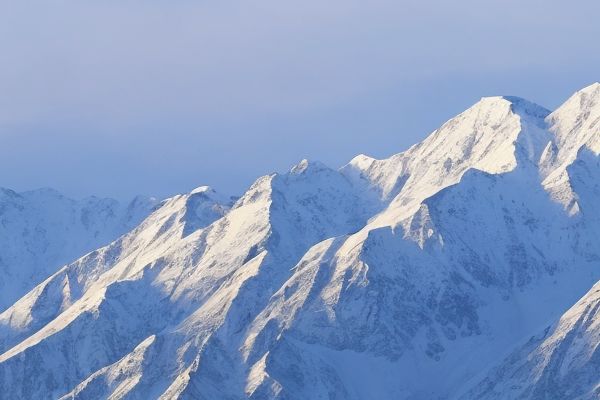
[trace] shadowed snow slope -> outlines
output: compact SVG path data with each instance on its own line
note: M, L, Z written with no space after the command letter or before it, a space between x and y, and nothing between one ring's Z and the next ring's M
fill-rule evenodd
M562 398L580 394L587 399L600 382L594 374L597 319L594 290L560 318L600 277L599 211L596 206L600 200L599 91L597 83L579 92L553 113L514 96L485 98L438 129L420 144L382 161L360 155L338 171L304 159L287 173L262 176L232 205L205 187L167 200L131 232L51 274L0 315L0 385L8 398L37 399L159 398L168 399L356 399L541 398L551 398L553 379L564 379ZM570 365L586 377L572 378Z

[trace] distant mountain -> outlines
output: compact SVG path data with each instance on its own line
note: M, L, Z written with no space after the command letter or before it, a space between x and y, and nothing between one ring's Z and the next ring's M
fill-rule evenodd
M287 173L262 176L237 200L225 198L205 187L164 201L134 229L110 243L57 270L50 270L44 280L0 315L0 385L9 399L122 399L433 399L528 398L533 399L598 398L596 289L586 294L600 278L600 156L600 84L579 91L553 112L516 97L487 97L445 124L420 143L383 161L360 155L338 170L304 159Z
M124 206L114 199L91 197L80 200L73 200L52 189L42 189L18 193L8 189L0 188L0 310L4 310L65 264L105 244L109 243L136 226L152 211L157 201L151 198L137 197Z

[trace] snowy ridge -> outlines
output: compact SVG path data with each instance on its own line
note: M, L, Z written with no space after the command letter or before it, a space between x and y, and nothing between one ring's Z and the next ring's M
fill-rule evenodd
M287 173L262 176L236 201L222 197L205 187L166 200L131 232L59 269L0 315L0 384L9 398L46 399L138 398L187 399L347 399L548 398L556 388L548 383L560 374L566 384L563 395L580 394L587 399L599 382L594 374L597 334L595 289L562 317L600 278L600 244L596 241L600 214L595 206L600 201L599 124L598 83L578 92L554 113L516 97L487 97L439 128L421 143L383 161L360 155L337 171L317 162L302 161ZM567 365L571 365L586 378L571 380ZM558 322L539 336L552 320ZM522 372L531 366L537 375Z
M441 189L457 183L468 169L477 169L494 174L512 171L517 165L517 158L520 152L531 161L536 162L549 139L549 134L543 129L545 125L544 119L550 112L541 107L516 97L484 97L475 105L447 122L422 142L401 153L384 160L368 160L363 156L359 156L341 169L351 176L363 182L391 203L387 211L382 217L384 226L412 214L424 199L436 193Z

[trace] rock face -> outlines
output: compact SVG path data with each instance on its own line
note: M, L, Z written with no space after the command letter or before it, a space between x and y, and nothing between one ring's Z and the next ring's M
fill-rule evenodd
M319 399L578 398L596 398L597 295L596 288L560 317L600 279L599 205L600 197L600 84L581 90L553 113L514 96L486 98L442 126L421 143L384 161L360 155L338 171L305 159L286 173L261 177L233 204L204 187L165 201L138 226L115 241L41 278L41 282L0 315L0 384L8 398L39 399L157 398L170 399Z

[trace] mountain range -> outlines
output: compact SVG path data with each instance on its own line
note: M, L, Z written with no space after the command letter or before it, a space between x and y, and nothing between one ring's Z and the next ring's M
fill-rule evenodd
M286 172L259 177L240 197L222 195L205 186L160 202L140 197L124 208L107 199L70 200L50 190L21 193L0 190L0 386L6 399L595 399L600 397L600 240L600 83L578 91L553 112L518 97L486 97L407 150L382 160L360 155L337 170L305 159Z

